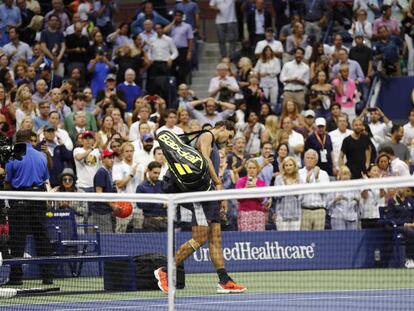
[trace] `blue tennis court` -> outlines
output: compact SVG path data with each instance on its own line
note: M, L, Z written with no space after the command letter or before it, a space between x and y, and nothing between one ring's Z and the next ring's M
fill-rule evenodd
M348 310L383 310L404 311L413 310L414 302L414 287L413 289L347 291L319 292L287 293L248 294L200 296L192 297L181 297L176 299L176 309L190 311L200 310L207 311L211 310L242 311L250 311L285 310L301 310L312 311L329 310L333 311ZM0 307L1 310L15 311L20 310L41 311L72 311L95 310L167 310L167 298L159 298L157 299L137 299L110 301L96 301L61 303L35 304L23 305L19 304Z

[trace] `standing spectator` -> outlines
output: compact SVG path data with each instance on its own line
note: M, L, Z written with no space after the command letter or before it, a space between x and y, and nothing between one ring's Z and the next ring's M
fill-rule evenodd
M353 23L350 30L349 31L354 39L354 46L356 43L356 39L357 37L361 37L363 42L367 47L371 47L372 30L372 26L371 22L367 20L367 11L363 9L359 9L356 13L357 20L353 22Z
M273 55L273 52L270 46L266 46L263 50L259 59L255 66L255 70L258 74L260 78L260 86L263 90L271 105L273 111L276 111L276 107L278 102L278 97L279 93L278 86L279 82L277 77L281 70L281 65L279 59Z
M146 1L144 5L142 10L143 11L138 14L136 18L131 24L131 29L133 34L139 34L143 32L145 27L145 22L149 20L150 21L155 25L155 24L159 24L163 26L169 25L169 21L156 11L154 10L153 5L150 1Z
M346 159L347 166L350 170L352 174L352 179L359 179L365 174L370 162L371 156L371 149L369 137L363 133L364 127L362 120L356 117L352 122L352 134L345 138L343 141L339 156L338 167L344 166L345 162L345 155Z
M232 152L230 152L227 156L227 166L232 169L233 172L237 179L238 177L242 177L246 176L245 164L247 159L248 159L248 155L245 152L245 147L246 141L244 137L242 136L237 136L237 134L233 141L233 147Z
M232 116L236 107L234 104L229 103L221 101L217 101L211 97L207 99L198 100L188 103L187 104L186 108L192 118L198 120L200 124L204 124L208 123L214 126L217 122L228 119L231 115ZM194 107L203 103L205 109L203 113L195 109ZM218 112L216 108L218 104L220 106L222 111Z
M184 132L181 128L177 126L177 113L176 111L172 109L168 109L165 113L163 117L164 119L164 125L157 129L156 134L160 133L161 131L166 130L170 131L178 135L184 134Z
M335 176L337 172L333 170L334 157L332 141L330 135L326 131L326 120L323 118L316 118L315 123L316 129L306 140L304 148L305 152L310 149L312 149L318 152L318 166L323 170L327 172L329 176Z
M233 99L234 93L239 92L240 90L239 86L235 78L229 74L229 67L225 63L221 63L216 66L217 71L217 75L211 79L209 84L208 91L210 97L214 97L219 100L226 101L230 101Z
M60 116L60 120L63 124L65 118L71 113L71 109L68 107L63 99L61 90L58 88L53 88L50 93L50 110L53 111L57 111Z
M66 13L63 1L61 0L52 0L52 10L48 12L45 16L45 28L48 28L49 24L49 18L51 15L55 15L59 17L60 23L59 22L60 27L60 31L64 32L67 27L70 26L70 19L68 14Z
M370 129L373 136L373 144L377 150L379 145L385 142L386 138L390 131L393 125L392 123L382 111L379 107L369 109L365 108L361 116L367 116L369 112L369 117L370 121L368 124Z
M60 20L58 15L52 14L48 16L48 25L46 29L41 32L41 39L40 37L41 47L42 51L51 63L51 66L54 71L56 71L56 74L62 77L64 72L64 67L61 62L66 50L65 39L62 31L58 29Z
M343 63L340 67L338 77L332 81L335 91L335 102L340 103L341 107L341 111L347 115L349 120L352 122L356 116L356 104L358 100L356 96L357 89L355 81L349 77L349 66Z
M264 181L266 186L270 186L272 181L273 175L273 171L274 155L272 147L272 144L268 142L264 142L262 145L261 151L261 155L255 159L260 167L260 169L258 172L258 177L262 180Z
M56 144L64 144L67 149L68 150L72 151L73 149L73 143L67 131L61 128L60 127L60 121L59 114L55 111L51 111L48 115L48 123L53 125L56 130L55 133L56 138L55 141ZM42 139L41 134L39 138L40 140Z
M153 20L148 20L150 19L144 21L144 28L142 32L137 35L142 39L142 44L145 51L148 52L150 42L157 37L157 33L154 31L153 27L154 25L152 21Z
M316 0L312 1L306 0L304 2L303 10L302 14L306 24L305 32L309 35L313 35L318 42L321 38L322 29L326 26L328 19L327 17L329 12L327 2L326 0Z
M305 91L306 87L309 83L309 66L303 62L304 52L303 48L300 47L295 49L295 59L289 62L284 64L280 76L280 80L284 85L284 91L283 95L285 104L289 100L291 100L298 104L300 111L304 109L305 103Z
M336 192L328 194L327 201L328 208L331 219L331 225L333 230L356 230L358 227L358 223L360 212L360 192L357 190L352 190L350 191L346 191ZM338 180L351 180L351 172L347 166L343 166L339 168Z
M335 171L339 171L339 166L338 164L339 160L339 156L342 145L344 139L350 135L351 135L352 131L348 129L348 123L347 119L345 115L342 115L338 117L338 121L337 122L338 128L334 130L329 132L329 137L330 135L332 143L333 161L333 167Z
M216 13L215 21L220 50L221 57L233 57L236 49L236 43L238 38L238 34L237 21L235 9L235 0L229 0L225 1L217 0L210 0L209 4L211 9ZM227 50L227 41L229 44L229 50Z
M108 149L104 149L102 153L102 167L99 168L93 178L93 183L94 189L96 193L112 193L116 192L113 181L112 174L112 169L114 162L114 152ZM98 226L101 233L113 233L112 212L116 210L117 208L115 204L111 202L95 202L89 206L90 217L89 218L89 223Z
M294 27L291 35L287 37L286 42L286 47L287 59L285 60L284 58L284 62L285 61L293 59L289 56L293 56L297 48L301 47L302 49L306 51L308 44L308 36L304 31L304 27L302 23L298 22L294 25Z
M148 232L163 232L167 231L167 210L165 205L157 203L137 203L139 208L143 210L144 218L143 229ZM162 193L161 180L160 182L159 177L161 170L161 164L155 161L151 161L148 165L146 171L147 178L143 182L138 185L136 189L136 193L149 193L153 194L158 193Z
M299 231L300 229L301 205L299 196L295 195L291 195L287 196L275 197L275 223L278 231ZM298 184L300 183L299 173L297 163L295 159L291 157L285 157L280 164L280 173L275 180L275 186L282 186ZM286 147L286 145L280 145Z
M304 150L304 139L303 135L293 130L293 125L292 121L290 117L286 117L282 119L282 129L286 130L288 135L289 135L288 141L289 147L291 154L295 159L297 161L298 167L302 167L301 159L301 155Z
M66 36L65 40L67 57L67 72L71 72L75 68L79 68L81 75L81 80L84 81L85 71L88 61L87 53L86 53L89 48L89 42L88 37L82 34L82 26L81 22L74 23L74 33Z
M387 172L388 177L389 176L399 176L401 177L406 176L410 176L410 173L409 168L406 162L402 161L401 159L397 157L392 147L388 146L385 146L378 150L381 156L385 154L389 159L389 166L383 171Z
M249 38L252 45L256 45L260 41L265 39L265 29L272 27L272 18L270 14L266 9L266 5L264 0L255 0L255 8L249 11L247 15L247 26L249 34Z
M316 193L312 194L306 194L301 197L301 207L302 211L301 218L301 230L324 230L325 226L326 206L326 195L321 193ZM317 183L324 183L329 182L329 178L328 174L317 166L318 158L318 153L312 149L308 149L304 155L304 166L299 172L300 179L302 184Z
M410 165L410 152L406 144L402 142L402 140L404 136L404 130L403 126L399 124L396 124L392 126L391 131L391 135L390 140L386 141L378 146L378 151L382 150L385 146L391 147L394 151L395 155L401 160L407 163L407 165Z
M246 123L240 128L240 132L245 136L246 142L245 150L247 154L251 157L257 156L260 153L262 137L265 129L263 124L259 122L257 114L253 111L249 111L246 115Z
M103 36L106 37L113 32L113 19L117 11L116 5L113 1L109 0L98 0L94 2L94 9L93 7L94 14L93 14L96 21L96 25L99 29Z
M275 57L280 58L282 58L283 52L283 47L282 43L274 38L274 32L273 28L266 28L265 35L265 39L261 41L257 42L254 53L258 58L262 54L263 50L266 46L270 46L273 52Z
M334 93L333 87L327 80L327 76L324 70L318 70L316 73L315 81L312 85L310 91L308 108L313 110L317 112L318 116L325 117L329 114L329 110L333 101Z
M78 147L73 150L73 155L74 157L77 175L77 179L76 186L86 192L94 192L94 186L93 179L101 164L100 161L100 150L94 147L95 141L95 137L93 132L89 131L85 131L80 135L82 147Z
M382 60L382 74L386 76L401 76L400 56L400 52L403 44L400 38L396 35L390 35L390 33L386 26L380 26L378 29L378 40L374 47L374 55L378 58Z
M130 37L129 31L130 33L129 24L124 22L122 23L121 23L116 31L108 35L106 39L106 41L112 45L114 51L124 45L133 45L133 41Z
M403 127L404 132L403 141L406 144L410 151L411 157L411 163L414 163L414 108L412 108L409 112L408 117L408 121Z
M42 128L49 123L48 120L50 109L50 104L47 102L42 102L38 104L39 111L39 115L34 118L34 123L35 131L37 132Z
M111 115L106 115L103 119L102 121L100 130L96 133L96 146L101 150L107 149L110 143L112 138L116 132L115 131L113 127L114 127L114 123L113 118Z
M381 27L385 27L387 31L388 31L393 35L398 36L400 35L400 31L399 22L393 17L392 16L392 10L390 5L382 5L381 10L382 16L381 16L374 21L373 26L373 34L374 38L376 38L381 35L379 33Z
M113 180L117 188L118 193L135 193L137 186L141 183L140 177L137 170L139 166L133 162L134 150L134 146L128 142L121 145L121 149L122 155L122 162L114 165L113 170ZM129 216L125 218L117 218L115 232L118 233L125 233L129 224L132 224L132 227L136 229L142 229L142 221L143 215L141 210L134 206L133 213Z
M239 199L238 220L238 227L239 231L265 231L266 217L265 219L266 211L269 209L270 201L266 202L261 198L252 198L250 199ZM254 159L249 159L246 163L247 176L239 178L235 186L236 189L248 188L265 187L266 183L257 176L260 169L259 163Z
M148 61L146 52L144 52L141 46L142 39L139 36L135 38L135 42L139 42L139 46L125 45L121 46L115 51L113 61L117 66L117 82L118 84L124 81L125 74L126 70L131 69L135 71L136 75L135 82L138 84L142 83L141 79L140 74L146 66L146 62Z
M95 100L98 107L98 113L104 113L107 111L103 111L105 107L105 99L111 99L114 103L114 105L119 106L123 111L127 106L124 92L120 89L116 87L116 74L108 74L105 79L105 88L99 90L96 96Z
M20 11L18 7L14 5L14 0L4 0L0 7L0 34L1 38L0 41L0 45L3 46L10 41L7 31L9 26L19 27L22 22Z
M117 89L121 90L124 94L127 105L126 109L124 110L127 112L131 112L133 108L133 105L135 101L138 97L142 96L142 91L140 87L135 83L136 75L135 71L134 70L129 68L125 72L124 79L125 79L123 83L118 84Z
M365 77L361 67L357 61L350 59L349 59L347 50L343 48L341 48L337 53L338 59L338 63L333 66L332 71L332 77L334 78L338 78L339 72L342 65L347 65L348 67L349 73L349 77L356 83L364 83L365 79Z
M197 3L193 1L189 0L183 0L175 5L175 9L183 12L185 17L185 22L191 25L192 29L193 29L194 33L198 33L200 30L200 20L199 7Z
M10 42L3 47L4 53L9 57L11 66L14 66L19 60L23 60L27 62L33 57L33 53L31 47L27 43L20 41L19 36L20 38L20 33L17 27L10 26L8 30L8 34L9 36Z
M114 65L110 62L102 49L97 49L95 57L91 59L87 67L88 71L91 76L91 80L90 84L94 97L100 90L105 88L105 81ZM116 76L115 79L116 81Z
M173 22L168 25L164 28L164 33L170 33L171 38L172 38L178 51L178 57L174 60L173 67L173 71L177 79L178 84L184 83L188 83L188 76L190 72L191 68L190 64L192 59L193 45L194 44L193 39L194 38L193 33L191 26L183 21L183 12L179 10L176 10Z

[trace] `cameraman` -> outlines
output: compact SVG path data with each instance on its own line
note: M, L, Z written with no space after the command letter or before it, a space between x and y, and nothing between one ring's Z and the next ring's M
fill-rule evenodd
M401 76L400 57L400 53L402 46L402 42L400 38L390 34L388 30L385 26L380 26L378 29L378 37L379 39L374 46L374 55L376 59L382 60L382 68L381 72L383 76L387 77L394 76Z
M47 208L45 200L35 202L27 200L10 200L10 207L8 216L10 229L10 245L12 257L23 257L26 239L26 235L30 234L35 237L37 256L49 256L52 254L51 245L48 237L47 230L46 210ZM49 183L49 176L46 157L40 152L34 149L30 142L32 130L19 130L16 135L16 144L25 144L25 152L21 159L11 159L6 164L6 189L11 189L17 191L46 191L50 188ZM22 270L21 265L12 265L9 280L7 285L22 285ZM41 274L44 285L53 284L52 273L52 269L47 265L41 265Z

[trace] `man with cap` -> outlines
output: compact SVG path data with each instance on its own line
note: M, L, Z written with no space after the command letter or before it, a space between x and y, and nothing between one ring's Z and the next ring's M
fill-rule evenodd
M265 35L265 39L261 41L257 42L255 49L255 52L254 52L257 57L259 57L263 50L266 46L270 46L275 56L279 58L282 58L283 54L283 47L282 43L274 38L274 30L270 27L266 28Z
M333 167L333 150L331 138L326 131L326 120L321 117L315 120L315 130L306 140L304 148L305 152L310 149L315 150L318 154L318 161L317 165L323 170L327 172L329 176L334 176Z
M113 182L112 175L112 169L114 162L114 153L111 149L106 149L102 151L102 167L100 167L96 173L93 178L93 183L94 189L96 193L117 193ZM113 202L95 202L92 204L90 204L89 209L90 215L89 219L89 223L98 226L101 233L110 233L114 232L113 228L112 217L112 211L116 211L117 207Z
M73 163L73 159L72 152L68 150L63 144L56 143L55 127L51 124L47 124L43 129L44 139L37 144L36 148L38 151L42 151L50 162L51 166L49 167L50 183L52 187L59 185L58 177L65 167L65 163L72 165Z
M78 147L74 149L73 154L75 162L76 170L78 179L77 180L76 186L86 192L94 192L93 178L100 166L100 154L99 149L94 147L95 143L95 137L93 132L89 131L84 131L81 136L82 147Z
M141 138L142 144L142 149L139 150L134 153L134 162L139 164L143 170L144 170L151 161L154 161L153 151L154 145L154 137L152 134L148 133L149 134L143 134Z
M308 110L307 110L303 113L305 121L304 126L307 132L307 136L308 136L313 133L314 127L315 116L316 116L314 111L310 109ZM306 136L305 138L307 138Z
M105 83L105 88L99 90L97 94L96 95L96 99L95 101L97 106L101 108L103 104L104 99L107 98L111 98L114 102L116 99L116 101L118 105L121 109L126 109L127 105L124 91L116 87L116 75L111 73L106 76Z

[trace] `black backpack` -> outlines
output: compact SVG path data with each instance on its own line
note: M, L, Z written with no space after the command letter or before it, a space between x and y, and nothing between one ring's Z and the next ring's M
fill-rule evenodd
M165 130L158 133L156 138L166 158L170 174L167 174L167 179L169 178L182 192L201 191L209 191L212 187L212 182L209 174L208 165L206 160L197 149L191 146L191 142L207 131L200 131L182 135L179 136L170 131ZM175 191L165 191L168 192L177 192Z

